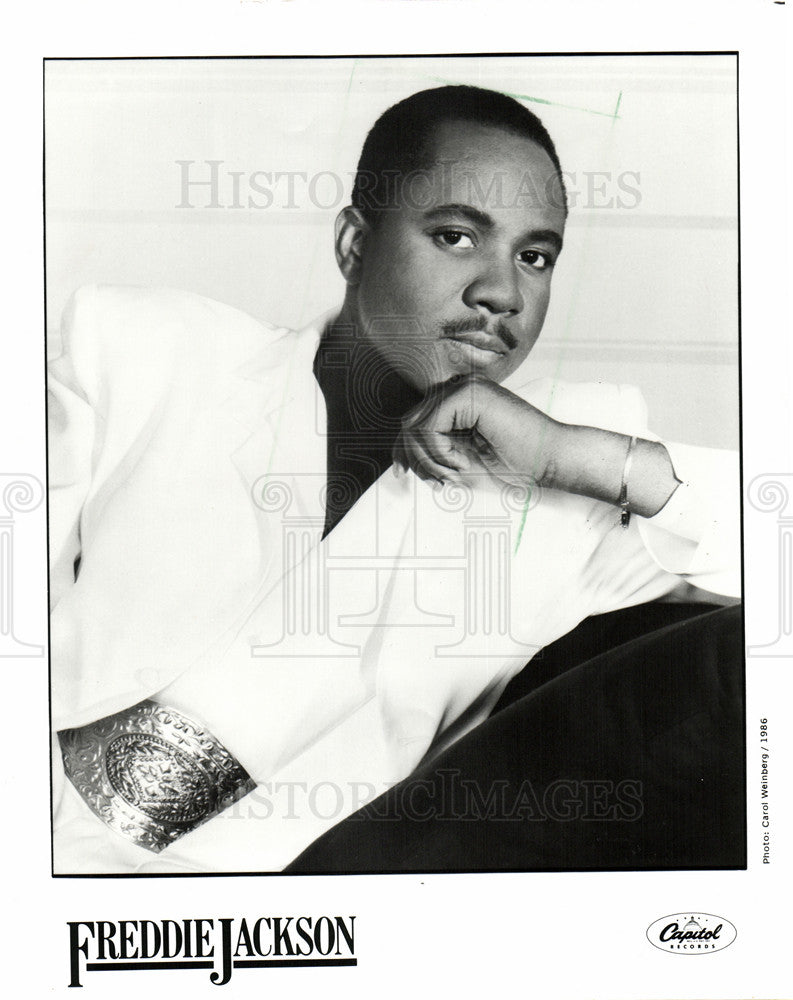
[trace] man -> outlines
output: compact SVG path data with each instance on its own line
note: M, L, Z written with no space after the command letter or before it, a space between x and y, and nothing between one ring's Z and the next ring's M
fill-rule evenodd
M619 501L621 475L630 437L562 425L497 386L524 361L539 336L549 301L553 266L562 248L566 211L559 163L550 137L531 114L510 99L462 86L416 94L383 116L364 148L352 207L342 212L337 225L337 258L349 289L340 315L328 331L325 343L332 348L339 329L358 331L382 363L420 393L457 378L456 384L431 398L404 430L400 443L400 457L422 477L442 479L471 466L511 479L531 477L543 485L612 502ZM664 446L642 440L632 449L631 506L638 513L652 517L664 506L678 484ZM395 152L409 135L408 151L398 154L396 173L407 179L396 194L396 205L375 209L377 184ZM354 424L347 393L333 371L325 377L318 375L333 420ZM373 191L363 189L363 179L374 180ZM466 434L478 430L476 449Z
M526 358L541 332L566 218L560 167L551 139L537 118L512 99L472 87L423 91L385 112L365 143L351 204L336 221L336 256L348 288L342 309L301 334L267 329L219 305L187 297L108 290L82 292L67 319L53 414L64 444L53 435L53 658L55 721L69 778L56 809L56 866L61 870L257 870L283 867L317 836L361 805L360 786L379 791L469 742L512 678L536 650L556 640L589 615L659 597L674 588L674 573L718 591L735 565L736 534L727 521L738 496L730 456L652 440L638 394L624 387L570 386L544 380L511 390L502 386ZM251 808L262 788L319 788L343 789L338 805L327 811L311 800L296 824ZM467 490L467 507L451 510L442 493L452 486ZM494 588L472 598L487 567L495 567ZM483 620L459 637L461 614ZM308 610L324 580L328 592ZM401 477L383 476L394 460Z

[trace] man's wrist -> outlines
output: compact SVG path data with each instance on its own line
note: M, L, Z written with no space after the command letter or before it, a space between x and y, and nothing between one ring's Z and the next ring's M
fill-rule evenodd
M589 497L613 504L618 504L625 453L629 438L616 432L594 427L552 421L546 435L548 450L545 473L540 483L544 487Z
M615 505L619 504L627 450L631 440L629 436L602 429L578 425L556 423L547 435L549 450L543 477L539 481L542 486L589 497ZM628 488L631 510L644 517L651 517L663 507L679 484L667 452L662 443L639 438L633 451Z

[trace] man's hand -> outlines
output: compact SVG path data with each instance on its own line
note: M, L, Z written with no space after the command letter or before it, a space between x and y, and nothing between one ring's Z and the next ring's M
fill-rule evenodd
M421 404L406 415L394 448L394 460L406 470L410 468L422 479L439 482L449 480L475 482L478 476L489 475L511 485L527 487L536 484L617 504L630 441L628 436L598 428L560 423L497 384L479 375L459 376L433 389ZM640 439L634 449L628 485L629 508L643 516L653 516L664 506L679 484L664 444Z
M535 483L546 484L550 481L554 455L560 447L558 436L562 425L506 389L479 375L457 376L432 390L424 400L404 417L402 429L394 447L394 460L406 470L410 467L421 479L433 481L460 481L488 474L508 484L529 486Z

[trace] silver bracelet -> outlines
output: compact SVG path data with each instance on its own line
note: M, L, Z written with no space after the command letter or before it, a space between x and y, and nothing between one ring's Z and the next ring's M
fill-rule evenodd
M628 481L632 464L634 450L637 442L637 436L633 435L630 440L623 469L618 504L621 510L621 526L626 529L629 526L631 513L630 502L628 496Z
M91 810L114 831L156 854L254 789L256 784L229 751L207 730L171 708L146 700L118 713L78 728L58 732L66 774Z

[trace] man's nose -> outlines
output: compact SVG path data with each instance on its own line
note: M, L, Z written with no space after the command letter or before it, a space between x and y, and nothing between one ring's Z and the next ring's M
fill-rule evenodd
M487 261L479 272L466 288L463 297L464 303L472 309L480 308L492 314L512 316L521 312L524 306L524 302L519 283L519 274L514 259L502 259L494 257Z

